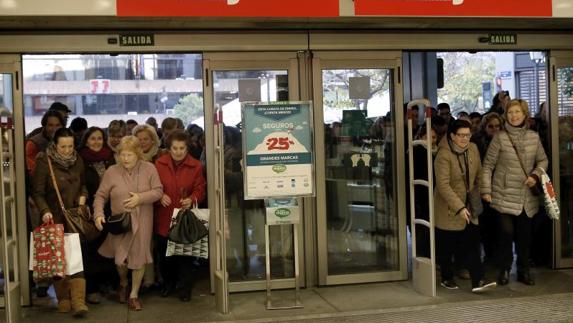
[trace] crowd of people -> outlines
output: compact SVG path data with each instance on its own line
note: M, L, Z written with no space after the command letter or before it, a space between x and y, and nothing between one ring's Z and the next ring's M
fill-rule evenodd
M416 157L415 174L416 179L428 179L425 140L430 132L433 139L434 189L434 211L436 234L436 261L441 271L441 286L448 289L459 289L455 279L456 270L471 280L472 292L481 292L496 286L508 284L513 260L513 242L515 244L517 280L527 285L534 285L535 281L530 270L532 246L537 243L533 238L533 219L540 211L540 199L536 187L543 172L548 169L549 163L545 150L547 146L546 129L546 104L541 105L537 116L531 118L528 102L520 99L511 100L507 91L501 91L495 96L492 108L486 114L459 112L455 120L451 114L450 106L446 103L439 104L432 118L432 128L429 133L425 125L418 127L416 139L423 140L424 145L416 145L413 152ZM428 219L427 189L421 187L416 189L416 212L418 217ZM417 253L422 256L429 257L429 232L422 230L417 234L418 244ZM484 262L497 269L496 281L484 279ZM482 249L485 256L482 262Z
M30 223L32 227L45 223L63 224L66 232L70 232L57 197L60 193L65 209L86 205L91 209L93 221L102 234L95 240L81 242L84 271L53 282L59 313L72 312L75 317L84 317L88 311L86 303L100 304L101 291L110 286L116 289L117 301L127 304L131 310L140 311L142 307L139 297L141 287L161 286L161 296L166 297L177 291L180 301L190 301L193 281L194 257L180 256L166 257L166 244L174 208L188 208L203 203L206 197L206 184L204 166L204 143L202 129L194 124L185 129L180 119L166 117L159 128L155 119L149 118L145 124L139 124L134 120L113 120L106 129L89 127L85 119L77 117L67 126L70 109L64 104L56 101L43 116L40 127L27 136L25 151L27 160ZM121 234L111 234L103 230L108 216L128 212L131 219L131 229ZM45 284L38 284L38 290L46 289Z

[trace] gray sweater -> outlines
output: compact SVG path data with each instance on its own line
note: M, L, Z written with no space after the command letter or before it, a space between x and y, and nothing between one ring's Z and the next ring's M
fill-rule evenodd
M507 214L520 215L524 209L528 217L533 217L539 210L539 197L532 195L530 190L525 184L527 177L522 168L519 160L510 140L510 135L516 147L525 169L529 175L535 174L540 178L543 170L548 168L548 160L537 132L527 129L526 125L519 128L506 124L505 130L496 134L490 144L483 162L480 180L480 194L491 194L492 198L491 207L501 213Z

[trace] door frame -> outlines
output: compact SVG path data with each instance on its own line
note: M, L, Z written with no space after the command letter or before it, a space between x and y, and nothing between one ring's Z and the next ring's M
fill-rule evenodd
M559 139L559 128L558 130L559 115L557 75L556 75L558 67L573 67L573 51L549 51L549 86L550 94L549 98L550 114L549 119L550 129L551 143L552 179L556 192L560 192L561 185L560 178ZM553 244L553 264L555 269L568 268L573 267L573 258L562 258L562 234L561 227L562 223L560 218L560 220L553 221L553 231L554 235Z
M299 58L297 52L268 52L258 51L256 52L203 52L205 109L206 122L205 129L212 129L215 112L214 101L214 88L212 82L215 71L236 70L260 70L267 69L288 71L289 85L289 101L300 101L299 76ZM215 217L223 219L221 226L226 227L225 218L220 212L225 209L223 181L217 183L214 166L207 171L208 183L214 183L220 187L210 185L208 189L209 205L221 205L221 207L215 210ZM228 282L228 292L236 292L260 290L266 290L266 280L254 280L252 281ZM209 158L216 158L215 144L216 131L207 131L206 139L207 155L207 160L214 160ZM284 288L295 288L294 278L272 279L273 288L279 289ZM226 254L226 243L218 245L210 244L210 255ZM299 278L300 286L305 286L305 257L301 257L299 263L300 274ZM312 214L303 213L303 221L296 226L300 238L304 236L304 218L312 217ZM211 278L212 290L214 280L215 262L211 261ZM305 241L299 241L299 254L304 254ZM305 207L303 198L303 211L309 210ZM215 201L216 196L224 201ZM209 235L213 237L214 231ZM209 230L215 230L214 226Z
M331 285L404 280L408 278L407 260L408 254L406 231L405 176L399 176L406 173L405 163L395 162L396 168L397 199L394 203L399 221L399 233L398 241L400 253L399 270L390 272L381 272L335 275L328 275L328 246L327 237L325 171L326 162L324 154L319 152L325 152L324 139L322 77L322 68L384 68L393 70L393 86L395 134L396 146L395 150L397 159L399 153L404 151L404 123L399 120L404 120L403 104L402 67L402 51L367 52L355 51L325 52L315 51L313 55L312 65L313 73L315 128L315 138L316 156L316 168L317 196L316 200L318 263L318 281L320 285Z
M12 96L14 135L13 134L14 154L12 161L14 165L15 178L10 179L14 181L15 195L14 207L17 215L26 214L25 168L25 164L24 137L24 116L22 86L22 67L20 55L6 54L0 55L0 74L12 74ZM26 216L15 216L16 223L14 227L16 232L12 232L14 248L18 251L13 256L15 262L13 268L5 268L6 264L2 264L5 276L10 274L5 271L15 270L14 274L15 280L12 287L8 280L5 280L5 289L13 288L14 289L3 295L3 304L8 322L17 322L21 315L21 305L30 305L30 287L28 265L28 238L27 221ZM1 211L0 216L4 216L6 221L11 221L10 215L5 214L5 210ZM3 242L6 243L6 237L2 236Z

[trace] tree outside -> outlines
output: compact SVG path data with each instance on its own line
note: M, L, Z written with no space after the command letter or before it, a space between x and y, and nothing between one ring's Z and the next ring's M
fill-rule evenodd
M196 93L192 93L187 95L180 98L178 103L173 107L175 117L179 118L183 121L185 125L191 124L195 120L203 116L203 98Z
M470 113L474 111L484 113L482 105L483 100L482 87L482 82L493 82L495 75L495 53L482 52L473 54L465 52L445 52L443 53L438 53L438 57L443 58L444 62L444 87L438 90L438 103L445 102L449 103L451 107L451 111L453 116L462 111Z

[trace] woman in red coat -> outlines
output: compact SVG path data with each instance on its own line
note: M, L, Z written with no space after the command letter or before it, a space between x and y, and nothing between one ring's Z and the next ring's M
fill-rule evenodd
M164 186L164 195L156 205L155 220L154 226L156 258L158 262L164 285L161 293L164 298L174 291L178 281L180 284L179 297L181 301L189 301L191 296L192 282L192 258L187 256L177 256L165 257L170 223L174 208L189 208L195 203L201 203L205 197L206 180L203 176L203 168L200 162L192 157L188 152L188 145L189 137L187 133L178 130L170 134L166 142L170 154L165 154L158 158L155 163L161 181Z

